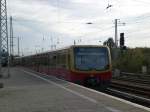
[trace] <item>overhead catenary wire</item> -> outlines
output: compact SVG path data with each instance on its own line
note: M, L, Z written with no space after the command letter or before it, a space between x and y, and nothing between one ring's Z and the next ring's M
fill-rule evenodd
M139 0L133 0L131 1L142 3L148 5L150 4L150 2L145 1L141 0L143 1Z

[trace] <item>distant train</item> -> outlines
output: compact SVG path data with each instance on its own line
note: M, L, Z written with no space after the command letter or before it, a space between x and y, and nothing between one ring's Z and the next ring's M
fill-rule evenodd
M70 46L70 47L59 50L42 53L18 58L15 59L15 64L24 66L32 69L36 71L50 75L53 75L59 78L70 81L75 83L82 84L87 85L85 84L92 85L100 85L101 87L108 86L110 82L112 76L111 67L111 58L109 48L105 46L85 45L80 45L76 46Z

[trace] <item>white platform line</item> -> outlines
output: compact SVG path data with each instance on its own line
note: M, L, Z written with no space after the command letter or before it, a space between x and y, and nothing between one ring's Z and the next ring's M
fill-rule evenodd
M76 86L90 91L98 94L103 95L110 98L120 101L124 103L129 104L138 108L143 109L149 111L150 111L150 108L137 104L123 99L110 95L97 91L83 86L76 84L75 84L71 82L70 82L60 79L57 78L56 77L45 74L43 74L39 72L34 71L30 69L28 69L39 74L46 75L46 76L55 78L58 80L59 80L72 84L70 85L75 85ZM93 100L92 101L94 100L95 103L97 103L97 101L93 99L91 98L89 98ZM60 86L62 86L56 83L54 84ZM68 89L68 88L65 88L64 86L60 87L63 88ZM40 78L43 78L44 80L48 80L42 77ZM55 83L49 80L47 81L50 81L51 83ZM38 76L39 75L33 74L35 75L39 77L41 76ZM72 92L74 92L78 94L80 93L78 93L74 91ZM69 91L73 91L71 90L69 88L69 90ZM26 72L28 71L26 71L22 70L25 72ZM88 98L90 97L84 96ZM30 72L28 72L28 73L32 73ZM79 95L83 96L82 95L82 94Z
M123 99L117 97L104 93L98 91L88 88L87 88L83 86L82 86L72 83L72 84L82 88L85 89L90 90L88 91L94 92L98 94L103 95L110 98L120 101L124 103L129 104L138 108L144 109L145 110L150 111L150 108L137 104Z
M82 88L95 93L106 96L107 97L120 101L124 103L129 104L138 108L144 109L145 110L150 111L150 108L137 104L123 99L117 97L104 93L97 91L96 90L85 87L71 82L69 82L65 80L60 79L56 77L45 74L44 74L37 72L38 73L42 75L45 75L49 77L52 77L58 80L63 81L75 86ZM35 72L34 70L33 72Z
M91 98L81 94L70 89L66 88L63 86L52 81L42 77L30 72L22 70L24 72L35 77L43 80L54 85L63 89L71 93L83 98L84 99L85 99L93 103L97 103L97 101Z

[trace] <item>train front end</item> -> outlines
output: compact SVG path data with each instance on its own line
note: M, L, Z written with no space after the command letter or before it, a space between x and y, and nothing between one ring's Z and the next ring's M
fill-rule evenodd
M97 86L97 85L102 87L110 85L109 84L112 76L111 67L111 59L110 52L108 48L109 47L99 46L74 46L72 50L72 58L73 56L72 63L72 79L73 79L75 83L78 83L82 84L87 85Z

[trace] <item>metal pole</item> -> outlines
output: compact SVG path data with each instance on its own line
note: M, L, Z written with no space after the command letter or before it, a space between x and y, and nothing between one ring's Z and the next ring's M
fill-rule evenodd
M20 41L18 36L18 56L20 56Z
M13 37L14 39L13 34L13 19L11 15L10 20L10 49L12 50L10 50L13 57L14 52L13 45L14 47L13 41Z
M10 76L10 59L9 48L8 39L9 37L7 35L7 51L8 51L7 55L8 63L7 62L8 66L8 79Z
M7 20L7 4L6 0L5 1L5 7L6 21L6 33L7 31L6 35L7 41L6 39L7 42L7 46L6 44L7 48L7 58L8 62L7 60L8 67L7 65L8 68L7 71L8 75L7 73L9 79L10 75L10 67L9 63L10 65L9 60L9 51L8 38L8 33Z
M115 19L115 44L117 49L118 47L118 25L123 25L124 27L125 23L120 23L120 21L119 22L118 24L118 20L119 20L121 19Z
M2 38L1 29L2 31L1 22L2 18L1 17L1 2L3 1L0 0L0 79L2 77L1 64L1 58L2 60L1 55L2 42ZM0 88L3 88L3 83L0 83Z
M0 77L2 77L2 68L1 64L2 58L1 54L2 52L2 23L1 25L2 19L2 15L1 17L2 14L1 9L2 11L1 7L2 1L0 0Z
M12 53L12 26L11 28L12 24L12 17L10 17L10 30L9 34L10 32L9 39L9 65L11 65Z
M118 19L115 19L115 44L117 48L118 46L118 28L117 30L118 23Z

